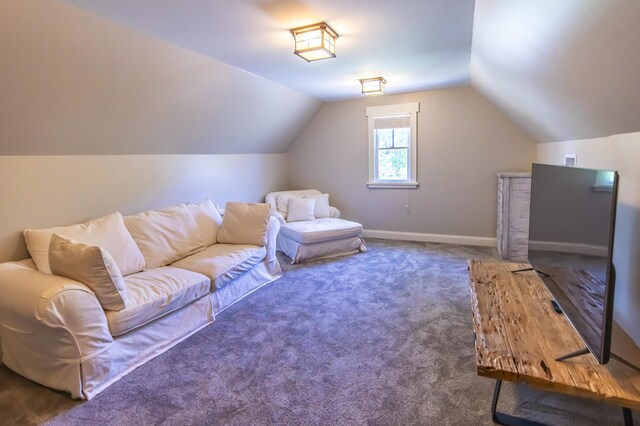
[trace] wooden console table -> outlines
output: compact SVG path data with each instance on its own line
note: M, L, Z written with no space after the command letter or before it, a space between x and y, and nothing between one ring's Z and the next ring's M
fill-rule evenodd
M469 270L471 298L475 336L477 375L497 379L492 405L493 422L509 425L539 425L535 422L498 412L497 405L502 381L523 382L538 388L597 400L623 407L624 425L633 425L631 409L640 409L640 373L614 362L600 366L592 356L587 355L560 362L554 360L558 356L583 348L584 344L564 315L555 312L550 303L552 296L534 271L515 274L509 272L529 265L497 261L485 261L469 260Z

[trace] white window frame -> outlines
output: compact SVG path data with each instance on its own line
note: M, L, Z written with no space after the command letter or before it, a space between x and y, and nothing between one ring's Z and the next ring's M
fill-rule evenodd
M369 161L369 179L367 185L370 188L416 188L420 185L417 180L417 114L419 111L419 102L371 107L366 107L366 115L368 119ZM410 138L408 152L408 178L406 181L391 180L381 180L377 179L376 145L374 127L374 122L376 118L397 116L400 115L410 115Z

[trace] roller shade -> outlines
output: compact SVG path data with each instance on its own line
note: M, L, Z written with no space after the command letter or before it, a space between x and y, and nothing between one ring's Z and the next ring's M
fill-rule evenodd
M410 115L401 115L399 116L379 117L374 119L374 129L387 129L406 128L410 128Z

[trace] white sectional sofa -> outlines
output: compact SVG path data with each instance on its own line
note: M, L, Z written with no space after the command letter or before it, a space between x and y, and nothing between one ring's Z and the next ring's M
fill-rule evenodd
M202 203L176 206L125 217L117 213L83 224L66 227L24 231L31 259L0 264L0 358L5 365L22 376L51 388L68 392L74 398L89 399L137 367L165 351L214 321L215 315L253 291L281 277L282 272L276 257L276 239L280 226L279 221L269 215L266 204L239 204L253 223L233 230L231 220L223 219L209 200ZM104 264L120 270L118 293L110 294L122 301L115 309L105 309L106 300L101 289L93 289L79 281L48 273L59 266L47 263L54 258L52 233L61 236L64 244L84 250L99 249Z

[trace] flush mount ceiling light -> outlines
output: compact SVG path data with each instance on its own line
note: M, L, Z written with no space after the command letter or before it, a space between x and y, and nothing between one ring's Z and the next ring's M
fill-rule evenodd
M295 40L295 46L294 53L309 62L329 58L336 57L335 50L335 43L338 36L334 30L324 22L290 30Z
M384 94L384 88L387 81L382 77L373 77L375 78L360 79L362 87L362 94L369 95L380 94Z

